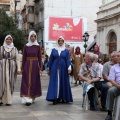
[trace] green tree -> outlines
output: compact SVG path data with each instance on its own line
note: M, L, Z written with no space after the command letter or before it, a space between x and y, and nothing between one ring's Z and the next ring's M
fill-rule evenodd
M19 50L23 49L24 44L26 43L26 39L24 33L20 30L18 29L16 21L13 16L8 16L5 11L4 9L0 9L0 46L3 45L4 40L6 35L11 35L13 37L13 41L16 48L17 46L18 51Z

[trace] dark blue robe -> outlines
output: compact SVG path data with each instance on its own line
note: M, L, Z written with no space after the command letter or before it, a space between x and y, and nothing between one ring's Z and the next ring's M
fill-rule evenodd
M68 68L71 64L70 59L69 52L66 48L65 50L61 52L60 57L57 50L56 49L52 49L52 50L49 61L48 65L50 72L50 79L49 83L48 90L46 98L47 101L51 101L55 100L59 98L59 99L64 100L68 102L73 102L73 100L71 90L69 79ZM59 71L59 75L58 73Z

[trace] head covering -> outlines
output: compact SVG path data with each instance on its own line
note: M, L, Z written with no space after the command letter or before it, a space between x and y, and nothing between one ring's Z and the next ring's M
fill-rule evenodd
M13 39L11 35L7 35L5 38L3 45L4 47L11 48L11 50L14 46L13 41ZM11 38L12 41L10 45L6 45L8 44L6 42L7 38Z
M57 40L56 46L55 49L59 51L61 51L65 50L65 41L63 37L61 35ZM58 43L58 40L61 38L64 42L62 46L61 47Z
M97 51L93 51L95 52L93 53L98 55L100 53L100 49L98 45L96 45L93 47L97 46L98 48L98 50Z
M78 45L75 50L75 54L78 55L82 52L80 52L80 47ZM78 48L79 51L77 51Z
M35 45L39 45L37 41L37 36L35 31L31 31L29 34L28 41L29 42L25 45L30 46ZM32 36L30 35L34 35L32 34L36 35L36 38L34 42L32 42L30 38Z

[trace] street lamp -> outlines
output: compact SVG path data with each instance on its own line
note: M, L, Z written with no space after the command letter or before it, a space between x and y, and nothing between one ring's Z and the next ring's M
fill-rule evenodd
M86 54L87 43L86 45L86 41L87 42L89 38L89 34L86 32L85 32L82 37L82 39L85 43L84 45L85 51Z

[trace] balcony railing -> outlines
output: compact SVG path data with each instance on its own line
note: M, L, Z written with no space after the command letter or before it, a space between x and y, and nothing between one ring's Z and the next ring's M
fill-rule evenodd
M10 4L10 0L0 0L0 3L3 4Z
M38 6L36 6L35 9L35 14L38 15L39 13L39 11L40 7Z
M40 5L40 11L44 10L44 3L40 3L39 7Z
M39 22L38 24L38 28L41 29L45 28L44 27L44 22Z
M33 25L29 25L29 29L34 29L34 26Z
M28 33L28 29L26 30L25 28L24 33L27 37Z
M44 28L44 22L40 22L34 25L35 32L36 31L40 31L39 30Z
M29 13L27 16L27 22L32 23L34 23L34 13Z
M39 31L38 26L38 24L35 24L34 26L34 30L37 31Z
M39 2L39 0L34 0L34 2Z

